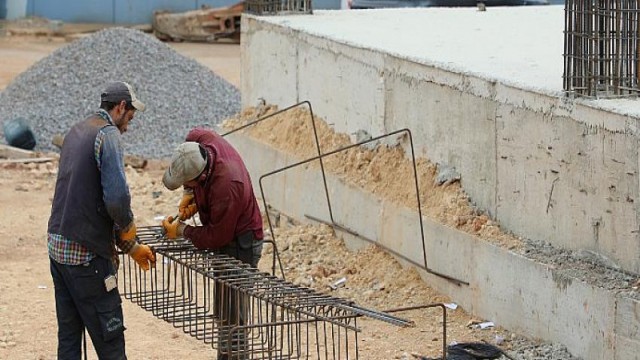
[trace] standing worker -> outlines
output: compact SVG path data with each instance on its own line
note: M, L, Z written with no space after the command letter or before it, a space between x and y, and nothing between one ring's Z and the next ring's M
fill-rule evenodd
M136 97L130 85L124 82L117 82L108 85L101 95L100 109L94 114L73 126L65 137L61 153L51 214L48 225L48 249L51 273L55 289L56 310L58 326L58 359L80 360L82 335L86 327L99 359L126 359L122 307L116 281L118 259L114 243L122 251L128 254L145 270L156 260L149 246L136 243L136 227L130 204L131 198L125 175L121 134L125 132L136 111L143 111L145 107Z
M163 184L172 191L183 185L184 191L179 207L179 220L187 220L197 212L203 226L190 226L169 216L161 223L168 238L183 237L190 240L196 248L216 250L256 268L261 257L263 242L263 228L261 215L248 171L238 152L220 135L210 130L202 128L195 128L186 136L186 141L176 148L170 166L164 173ZM220 322L221 331L218 344L218 360L237 359L245 359L246 355L242 350L245 346L246 336L242 333L232 341L232 348L228 348L229 329L246 324L247 308L246 299L241 299L240 294L235 294L232 289L224 289L223 284L216 279L216 314Z

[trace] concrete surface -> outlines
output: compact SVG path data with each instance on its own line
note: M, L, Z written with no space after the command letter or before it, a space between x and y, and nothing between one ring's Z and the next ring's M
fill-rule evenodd
M564 344L573 355L589 360L637 360L640 353L640 302L623 293L602 289L572 277L566 273L491 244L469 234L442 225L427 218L423 219L428 265L431 270L468 282L469 286L459 285L424 271L423 251L418 216L416 209L400 208L329 175L328 184L336 222L383 246L392 248L405 265L410 266L417 264L426 282L472 313L511 330L545 340ZM258 185L262 183L265 198L270 205L297 219L305 220L309 214L329 222L328 213L319 166L311 164L290 169L259 181L261 175L301 160L245 136L234 134L227 137L245 159L259 194ZM351 247L357 248L369 243L358 237L347 236Z
M340 33L319 24L334 13L302 17L279 17L266 19L247 16L243 18L241 87L244 106L254 105L258 97L282 107L304 100L310 100L317 115L321 116L339 132L348 133L364 130L375 136L406 127L412 131L418 155L437 163L455 167L462 176L461 182L474 203L497 220L504 229L528 238L547 241L557 246L576 250L581 249L597 252L624 270L640 273L639 203L640 169L638 154L640 104L630 100L602 101L572 100L560 96L561 89L527 85L515 80L510 82L478 72L486 65L478 65L480 70L466 69L460 63L437 63L437 51L445 51L447 43L432 51L424 48L426 62L397 52L386 52L372 39L358 43L367 33L380 34L379 23L367 23L366 17L372 14L380 18L380 12L359 12L354 35ZM417 46L428 40L402 32L412 30L403 26L404 16L423 16L422 11L415 15L408 12L389 20L395 35L407 48L413 42ZM519 40L536 48L561 35L557 30L540 26ZM534 53L526 53L526 60L544 67L546 60L536 61ZM466 24L455 21L459 29L478 27L476 23ZM338 19L349 22L349 17L337 14ZM495 46L491 39L486 39L487 47ZM558 64L553 63L552 75L557 72ZM306 21L317 25L312 30ZM545 68L535 71L545 75ZM528 10L519 9L521 16Z

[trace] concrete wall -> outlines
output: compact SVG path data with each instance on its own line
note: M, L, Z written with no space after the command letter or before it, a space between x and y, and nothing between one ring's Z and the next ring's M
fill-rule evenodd
M374 136L406 127L412 131L418 154L438 163L453 166L462 174L462 185L475 204L489 213L506 229L524 237L547 241L562 247L594 251L609 259L611 264L636 273L640 272L640 245L638 215L640 169L638 153L639 125L637 119L597 109L588 102L571 101L409 61L396 56L338 43L333 40L271 24L254 17L243 17L242 92L244 106L254 105L258 97L282 107L303 100L310 100L316 113L331 123L337 132L350 133L363 129Z
M400 208L329 175L328 186L336 222L383 246L393 249L405 265L416 264L427 282L437 290L448 295L467 311L516 332L563 344L575 355L588 360L627 360L640 359L640 302L629 295L596 287L573 277L565 272L529 259L478 239L471 235L424 218L425 243L428 266L431 270L468 282L469 286L460 286L424 271L423 241L420 234L419 217L414 209ZM301 160L242 135L234 134L226 138L239 150L251 172L256 192L260 193L258 186L262 183L266 201L272 206L299 220L306 221L308 214L328 222L329 218L319 166L313 165L293 168L259 181L261 175ZM356 237L350 237L351 246L356 247L369 244Z

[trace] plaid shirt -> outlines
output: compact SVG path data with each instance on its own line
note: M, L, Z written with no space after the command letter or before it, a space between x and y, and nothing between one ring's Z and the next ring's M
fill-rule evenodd
M50 257L60 264L71 265L78 265L86 263L92 260L96 255L84 246L76 242L66 238L61 235L57 234L48 233L48 252ZM115 242L117 247L124 253L128 253L135 244L135 241L125 241L116 237Z
M47 239L49 256L58 263L68 265L78 265L87 263L97 256L97 255L84 246L59 234L48 233ZM97 133L94 148L94 154L99 170L101 167L101 158L103 146L110 142L119 141L119 139L108 135L108 128L103 128ZM124 241L115 235L114 241L116 246L123 252L128 253L135 244L135 241ZM109 114L105 110L101 109L96 113L105 119L109 124L113 125L113 122ZM121 149L120 145L114 146L110 143L110 148ZM124 158L121 150L115 155ZM114 250L114 263L117 263L117 255ZM120 177L124 178L124 167L121 168L122 173Z

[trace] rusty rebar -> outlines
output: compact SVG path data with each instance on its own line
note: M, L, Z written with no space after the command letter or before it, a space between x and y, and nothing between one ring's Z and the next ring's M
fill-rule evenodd
M640 73L638 69L640 46L640 38L638 22L640 11L640 3L634 0L566 0L565 5L564 62L563 86L567 94L590 98L607 98L636 97L640 91L638 84Z
M203 341L231 359L241 359L249 355L254 359L358 359L357 333L361 331L357 325L357 318L364 316L396 326L414 326L413 322L390 314L361 307L351 301L316 292L312 289L296 285L247 265L233 258L215 251L197 249L186 239L166 240L160 226L138 228L139 242L151 246L156 256L156 263L146 272L127 256L122 255L122 267L119 274L123 296L187 334Z

